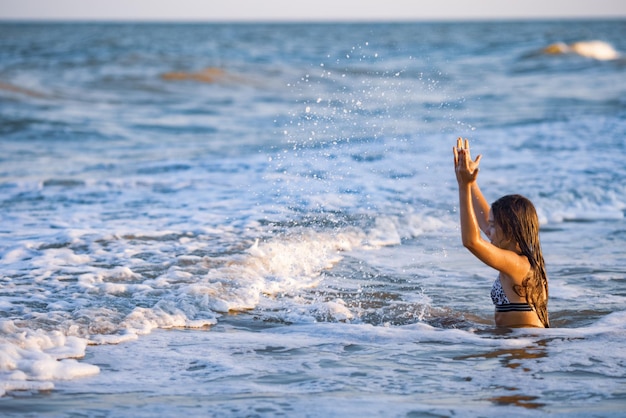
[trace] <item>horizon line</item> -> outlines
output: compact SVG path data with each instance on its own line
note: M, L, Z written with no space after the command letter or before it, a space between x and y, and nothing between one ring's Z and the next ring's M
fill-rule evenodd
M4 17L0 16L0 23L222 23L226 24L265 23L273 24L320 23L336 24L353 23L424 23L435 22L439 23L452 22L486 22L507 21L512 22L535 21L552 21L559 20L563 21L626 20L626 15L594 15L590 16L572 15L537 16L480 16L436 17L386 18L282 18L170 18L144 17Z

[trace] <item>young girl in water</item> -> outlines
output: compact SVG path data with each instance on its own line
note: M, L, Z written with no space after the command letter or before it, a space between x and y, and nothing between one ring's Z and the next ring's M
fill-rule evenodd
M462 240L464 246L482 262L499 271L499 275L492 288L491 297L495 307L495 322L497 327L550 327L547 309L548 295L548 282L539 239L539 222L534 206L528 199L519 195L507 195L494 202L490 208L478 187L477 180L481 155L472 161L470 154L469 141L459 138L453 150L455 169L459 190L459 204ZM480 229L489 237L490 243L481 237Z

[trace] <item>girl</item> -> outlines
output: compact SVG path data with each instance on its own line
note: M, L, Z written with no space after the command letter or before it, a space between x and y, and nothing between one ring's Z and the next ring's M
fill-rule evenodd
M547 309L548 295L548 282L539 239L539 222L534 206L528 199L519 195L507 195L497 200L490 208L479 188L476 180L479 170L480 155L473 161L470 155L469 141L458 138L456 147L453 147L455 169L459 190L459 204L462 240L464 246L482 262L499 271L499 275L494 283L491 293L492 300L495 306L495 322L497 327L550 327ZM490 243L481 237L480 229L489 237Z

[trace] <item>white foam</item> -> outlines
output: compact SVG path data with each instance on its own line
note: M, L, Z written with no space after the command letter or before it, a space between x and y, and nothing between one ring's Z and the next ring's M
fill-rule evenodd
M610 220L619 220L625 218L622 209L612 208L605 208L599 207L593 210L585 209L566 208L554 211L544 218L550 223L558 223L566 221L587 221Z
M8 249L4 252L0 258L0 264L9 265L14 264L19 261L26 259L32 254L27 248L23 247L16 247L18 248Z
M343 344L369 344L394 345L408 343L414 344L434 342L453 345L455 344L488 347L512 348L525 347L534 343L536 337L502 338L495 338L491 335L479 335L470 330L452 329L443 329L434 327L425 323L417 323L401 326L376 326L369 324L329 323L300 324L296 326L282 327L267 332L271 334L283 334L288 335L290 341L299 341L295 336L301 337L303 342L307 339L324 340L328 342L339 342Z
M153 308L144 308L138 307L134 309L132 313L128 315L120 325L123 329L140 335L149 333L154 329L161 328L165 329L175 327L185 327L187 322L187 316L177 307L167 306L171 305L165 302L159 304L159 307Z
M548 223L558 223L566 221L587 221L610 220L620 220L624 218L624 211L626 208L626 202L623 197L610 190L588 190L588 196L581 198L577 196L574 192L568 193L564 193L556 199L551 199L548 201L541 201L538 210L538 215Z
M42 268L49 268L53 266L59 267L86 264L92 261L91 255L80 255L67 248L53 248L45 251L47 257L39 262L32 263L35 265Z
M575 53L582 56L599 60L613 60L619 58L620 54L609 43L597 40L592 41L582 41L574 43L568 46L570 50Z
M79 362L75 359L84 357L87 340L71 336L66 336L59 331L53 331L33 330L16 326L12 321L0 321L0 378L2 385L0 391L29 390L46 390L54 387L53 380L68 380L91 375L99 373L99 367Z
M397 245L401 243L401 237L394 220L388 217L378 217L375 222L375 225L370 232L368 237L369 243L375 247L379 247L391 245Z
M341 322L348 321L354 318L355 316L347 306L345 302L341 299L336 299L332 301L322 302L312 304L308 310L310 314L316 317L321 317L326 321L336 321Z
M626 329L626 311L616 311L605 316L599 319L596 323L595 328L601 330L605 332L620 332Z

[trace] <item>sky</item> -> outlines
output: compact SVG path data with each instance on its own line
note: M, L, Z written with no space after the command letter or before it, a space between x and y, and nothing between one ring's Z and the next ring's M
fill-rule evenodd
M558 18L562 19L599 18L626 18L626 0L403 0L314 0L310 1L290 0L0 0L0 20L80 20L187 21L378 21L508 19L542 19Z

